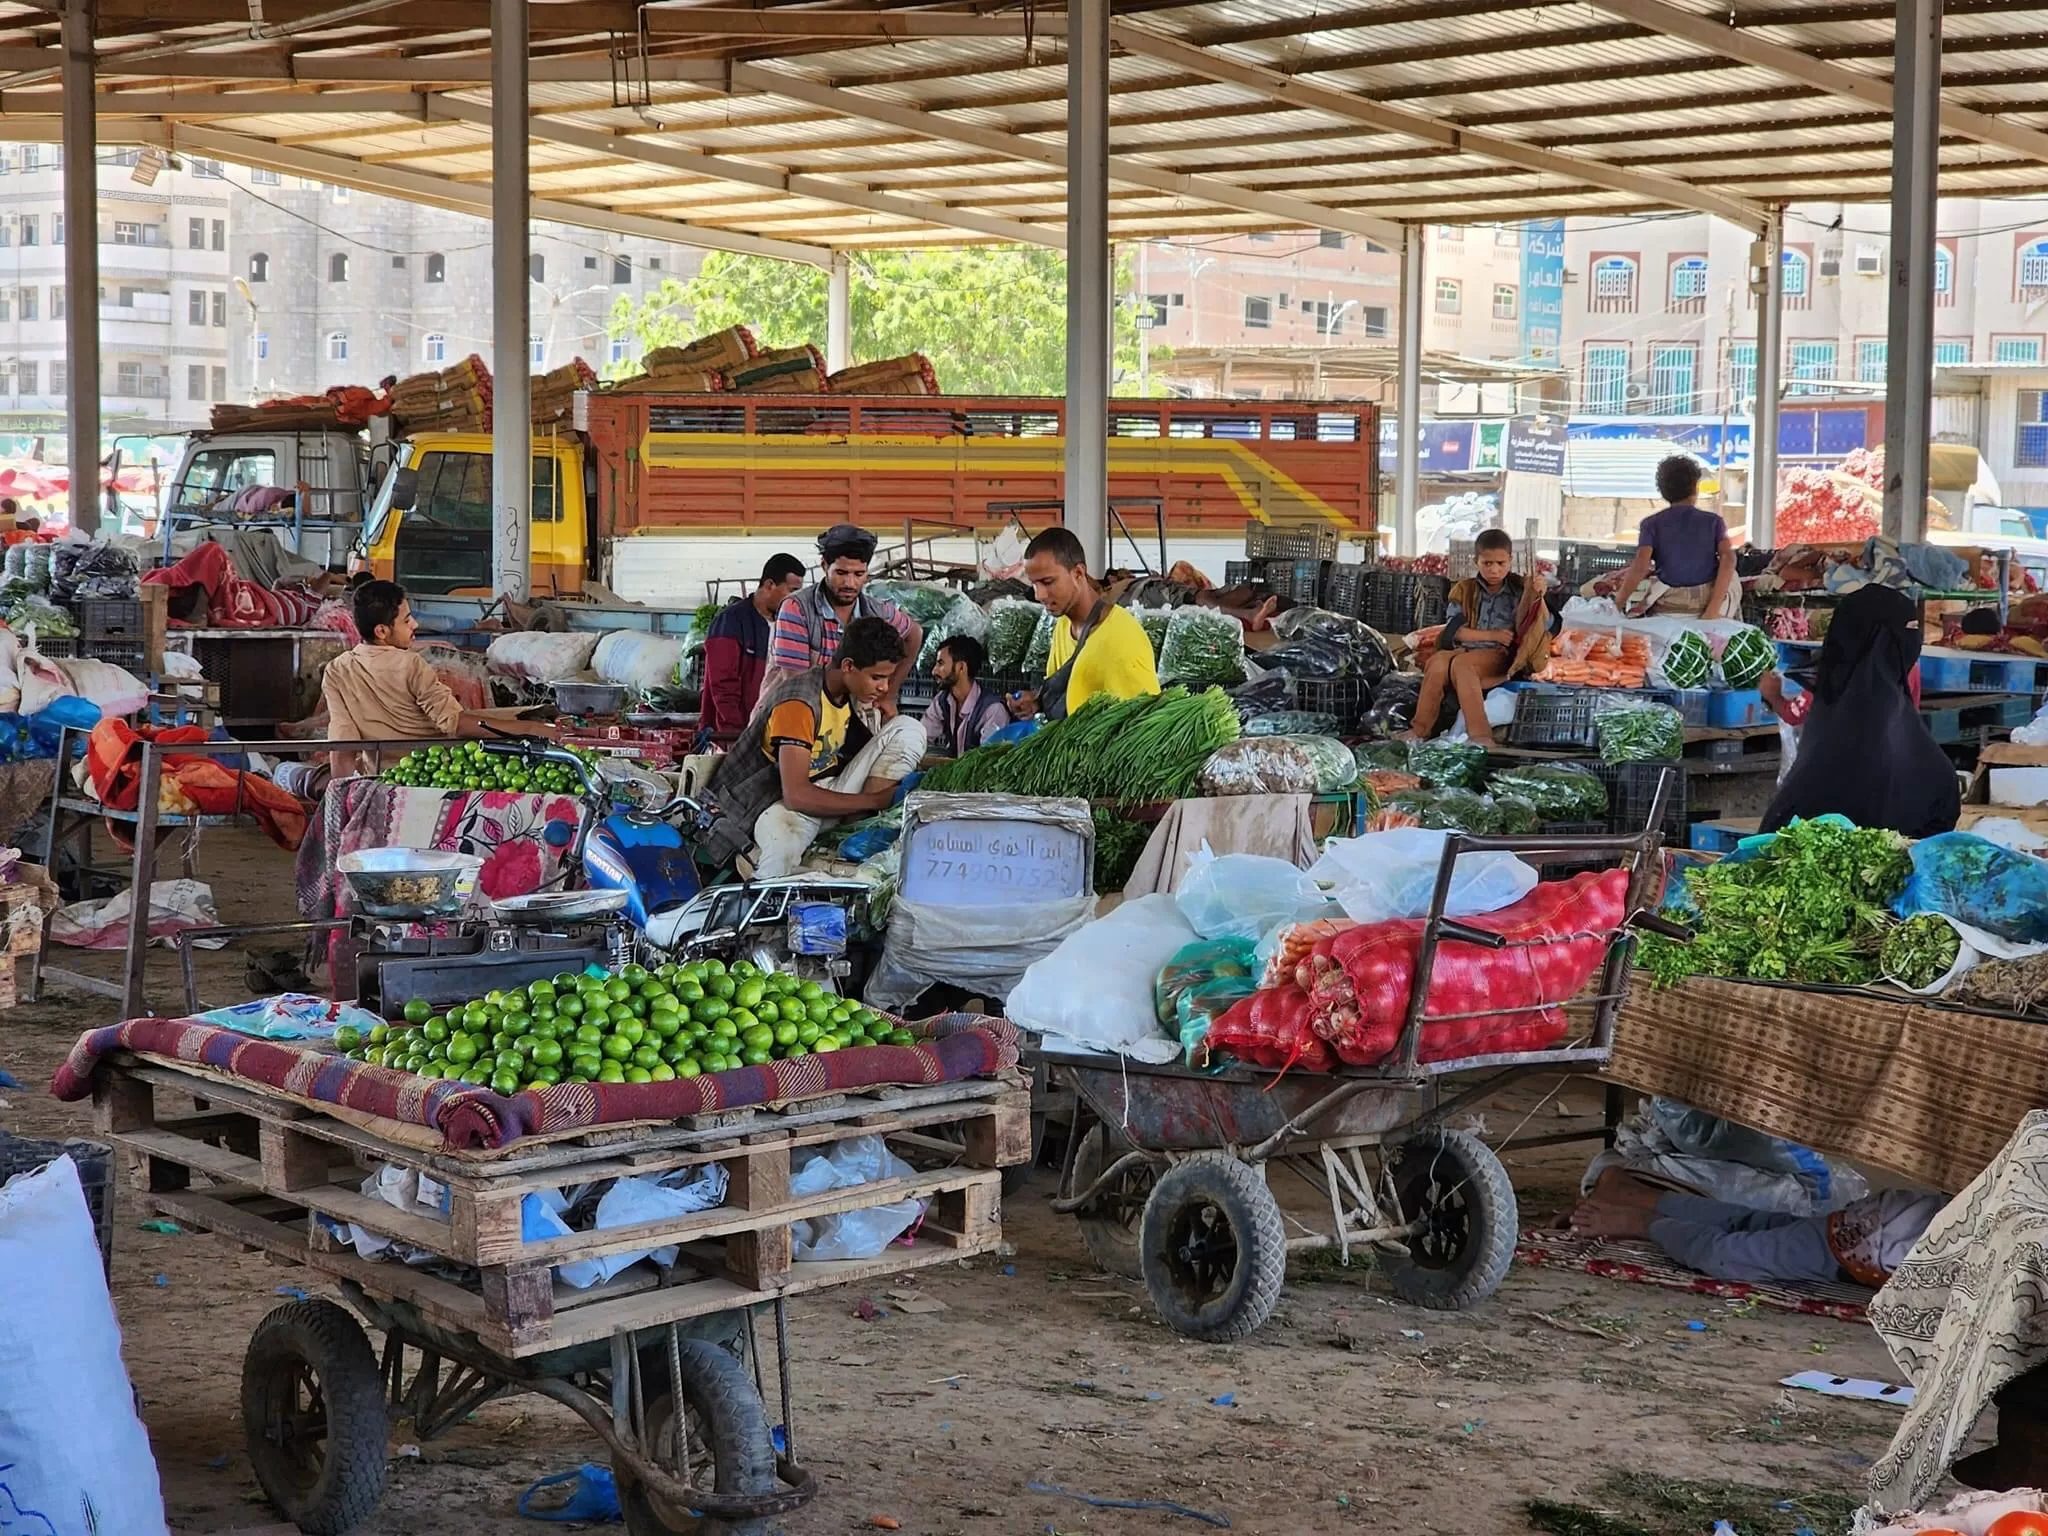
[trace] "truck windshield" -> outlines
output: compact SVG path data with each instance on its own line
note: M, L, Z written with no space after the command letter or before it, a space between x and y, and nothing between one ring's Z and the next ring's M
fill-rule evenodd
M173 511L204 510L252 486L273 486L277 484L276 453L270 449L219 447L196 450L174 490L172 506Z

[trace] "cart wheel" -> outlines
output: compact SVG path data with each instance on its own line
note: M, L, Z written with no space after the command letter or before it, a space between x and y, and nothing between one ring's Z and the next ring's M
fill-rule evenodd
M1129 1279L1143 1279L1138 1240L1139 1220L1158 1176L1158 1168L1150 1162L1129 1167L1089 1210L1076 1215L1086 1247L1101 1269ZM1097 1121L1083 1137L1075 1151L1073 1189L1084 1189L1100 1176L1103 1168L1130 1149L1112 1136L1107 1126Z
M681 1374L690 1459L686 1483L695 1489L710 1475L710 1491L738 1495L774 1493L779 1487L772 1437L761 1398L743 1365L727 1350L701 1339L679 1340ZM701 1519L658 1498L622 1464L614 1472L628 1536L770 1536L771 1521L725 1522ZM641 1353L649 1458L664 1466L673 1466L674 1419L666 1343Z
M1421 1221L1423 1229L1408 1240L1408 1256L1384 1255L1389 1282L1402 1300L1440 1310L1468 1309L1493 1295L1512 1263L1518 1229L1518 1203L1509 1177L1492 1149L1469 1132L1438 1127L1400 1145L1389 1162L1387 1172L1403 1221Z
M379 1504L385 1487L387 1431L384 1389L377 1362L360 1324L337 1304L319 1299L289 1303L270 1312L253 1332L243 1364L241 1406L247 1446L257 1481L273 1504L307 1536L340 1536L366 1520Z
M1223 1152L1202 1152L1177 1163L1161 1174L1143 1210L1139 1240L1143 1277L1152 1300L1166 1322L1180 1334L1211 1342L1225 1342L1248 1336L1267 1320L1277 1303L1285 1274L1286 1244L1280 1209L1258 1170Z

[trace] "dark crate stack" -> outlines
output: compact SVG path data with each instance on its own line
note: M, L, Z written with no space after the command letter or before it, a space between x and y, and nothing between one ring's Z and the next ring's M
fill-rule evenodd
M1373 565L1333 562L1325 571L1321 607L1348 617L1363 618L1372 576L1377 574Z
M1375 569L1367 579L1363 611L1358 615L1367 625L1384 633L1401 635L1444 622L1450 588L1449 578L1429 574Z
M1633 560L1634 548L1567 540L1560 543L1555 584L1574 595L1586 583L1604 575L1624 569Z
M1276 560L1333 560L1337 554L1339 541L1337 528L1326 523L1284 527L1252 520L1246 524L1245 539L1246 556L1249 561Z
M1331 715L1337 719L1339 732L1348 736L1359 732L1372 705L1371 691L1360 678L1297 678L1290 680L1290 706L1293 710Z
M148 676L147 611L144 602L134 599L82 599L73 606L79 625L78 654L115 664L140 677Z

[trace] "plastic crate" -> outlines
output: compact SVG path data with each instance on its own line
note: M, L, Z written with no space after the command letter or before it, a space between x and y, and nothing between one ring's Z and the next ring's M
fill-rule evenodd
M1707 724L1716 728L1737 729L1770 723L1775 720L1759 689L1715 689L1707 692Z
M1246 555L1249 560L1330 560L1336 557L1339 542L1337 529L1329 523L1305 524L1285 527L1252 520L1246 524L1245 539Z
M1635 553L1634 548L1567 540L1560 543L1557 564L1556 585L1574 594L1586 583L1607 574L1621 570L1631 563Z
M1927 694L1974 692L2001 693L2023 693L2032 692L2037 661L2031 657L1935 656L1923 651L1919 659L1922 693Z
M95 1229L105 1273L111 1270L113 1189L111 1175L112 1147L85 1139L61 1142L34 1140L0 1131L0 1186L16 1176L39 1169L68 1152L77 1166L79 1179Z
M1364 611L1359 616L1371 627L1390 634L1406 634L1444 621L1451 584L1447 578L1426 574L1374 569L1367 578Z
M1590 765L1606 785L1609 798L1608 830L1621 835L1640 832L1649 818L1660 775L1668 773L1672 780L1662 825L1665 846L1679 849L1689 847L1687 776L1682 763L1594 763Z
M1264 581L1263 563L1250 560L1226 561L1224 584L1226 589Z
M1513 746L1533 748L1589 748L1595 744L1594 715L1603 691L1584 688L1536 685L1516 691L1516 713L1508 731L1508 739Z
M1265 562L1265 579L1275 595L1286 601L1298 604L1314 605L1320 602L1325 571L1333 563L1326 559L1276 559Z
M78 640L72 636L56 636L44 635L39 632L36 643L38 651L47 658L55 660L75 657L79 655Z
M1364 564L1332 563L1325 571L1321 604L1327 610L1351 617L1362 617L1370 578L1374 573L1374 567Z
M1372 708L1371 691L1359 678L1290 679L1290 707L1296 710L1336 716L1341 734L1351 734L1361 729L1365 714Z
M140 679L148 680L146 648L141 642L111 639L98 640L88 638L80 641L81 655L123 668Z
M81 638L88 642L107 640L126 642L141 648L146 642L146 612L144 603L136 599L82 599L71 606L79 622Z
M1686 726L1704 726L1711 723L1712 701L1716 691L1705 689L1655 689L1645 691L1644 696L1678 710Z
M1713 821L1704 821L1691 824L1689 830L1689 847L1696 852L1723 855L1733 852L1744 838L1755 834L1753 829L1746 831L1740 828Z

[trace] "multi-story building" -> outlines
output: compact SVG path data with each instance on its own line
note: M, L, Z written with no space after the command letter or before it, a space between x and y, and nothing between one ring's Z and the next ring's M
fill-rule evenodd
M230 230L235 345L227 379L232 399L311 393L339 384L366 384L444 366L471 353L492 356L490 225L480 218L266 171L235 168L228 173L236 195ZM608 320L619 297L639 299L666 279L688 280L702 258L694 248L535 222L530 239L531 372L547 371L580 356L600 371L623 358L608 335Z
M100 151L98 222L103 413L107 433L165 434L204 423L210 401L227 397L230 321L228 270L229 187L218 164L193 159L146 182L133 176L136 152ZM62 458L66 368L64 242L60 149L50 144L0 145L0 432L17 451L41 435L52 459Z

